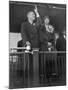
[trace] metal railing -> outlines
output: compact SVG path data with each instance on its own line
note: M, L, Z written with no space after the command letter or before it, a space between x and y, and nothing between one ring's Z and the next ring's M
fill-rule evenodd
M45 80L51 77L52 76L59 76L63 77L63 73L65 73L66 57L66 52L64 51L50 51L52 52L46 51L40 51L36 48L29 52L25 52L24 50L21 52L16 52L18 51L14 52L10 52L9 55L10 69L11 75L12 73L12 78L18 80L17 78L19 78L17 77L23 78L24 83L27 77L28 85L30 80L32 77L32 82L35 82L35 85L37 81L38 83L41 77L44 81L45 78ZM21 49L23 48L13 48L15 49L11 49L14 50ZM23 73L22 75L20 74Z

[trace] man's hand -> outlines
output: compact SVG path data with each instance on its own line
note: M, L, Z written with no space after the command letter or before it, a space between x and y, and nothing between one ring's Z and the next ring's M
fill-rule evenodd
M34 10L36 14L36 17L39 17L38 8L37 10L37 5L35 5L35 9Z
M48 46L51 46L53 44L49 42L48 41Z
M27 41L26 44L26 50L29 51L31 49L31 45L29 41Z
M35 13L38 13L37 5L35 5L35 10L34 8Z

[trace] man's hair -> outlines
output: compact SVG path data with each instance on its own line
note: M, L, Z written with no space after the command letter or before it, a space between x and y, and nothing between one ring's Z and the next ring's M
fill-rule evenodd
M28 12L27 13L27 18L28 16L31 12L35 13L34 12L34 11L30 11Z

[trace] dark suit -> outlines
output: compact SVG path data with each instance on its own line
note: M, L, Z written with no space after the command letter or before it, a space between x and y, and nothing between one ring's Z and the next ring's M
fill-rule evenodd
M61 51L61 52L61 53L56 54L58 55L57 61L58 63L58 73L60 77L61 75L64 81L66 78L66 41L62 35L57 39L56 46L57 51ZM63 51L65 51L65 53L62 52Z
M66 51L66 41L63 36L62 36L58 38L56 43L56 47L57 51Z
M27 21L27 22L22 23L21 28L21 34L23 41L24 46L27 40L28 41L31 43L31 48L39 48L39 35L38 31L39 33L39 28L41 23L41 19L39 18L37 18L37 23L36 21L35 25L31 24ZM29 65L30 63L29 68L30 72L32 75L33 67L33 58L31 54L29 54L29 62L30 60ZM27 66L27 65L26 64L26 66Z
M40 22L39 23L40 19L38 17L37 23L36 21L35 25L30 24L27 20L27 22L22 23L21 28L21 33L23 41L23 44L27 43L25 42L28 41L31 43L31 47L34 48L39 48L39 35L38 34Z

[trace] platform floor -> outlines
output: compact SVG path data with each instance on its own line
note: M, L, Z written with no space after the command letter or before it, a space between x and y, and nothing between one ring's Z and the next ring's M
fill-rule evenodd
M43 77L44 76L38 77L37 81L35 78L35 81L32 74L27 74L27 72L25 76L23 72L24 71L19 72L18 76L16 71L13 71L13 74L11 69L10 68L9 79L9 88L13 89L11 88L15 89L13 88L26 88L37 87L41 87L54 86L59 86L66 85L65 75L59 76L61 77L55 76L53 76L48 79Z

